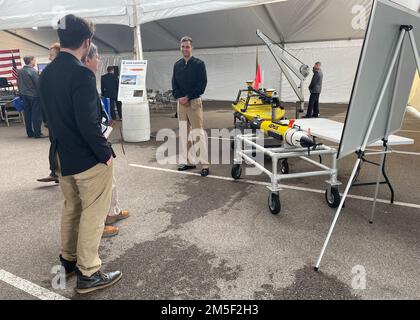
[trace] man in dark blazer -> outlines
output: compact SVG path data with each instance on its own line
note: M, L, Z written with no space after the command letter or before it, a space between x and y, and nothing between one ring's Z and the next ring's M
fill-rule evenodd
M101 92L104 97L110 98L110 102L111 116L113 120L116 120L115 107L116 105L117 109L119 118L122 119L122 107L121 102L117 101L118 98L119 80L117 76L113 67L108 66L107 70L107 74L103 75L101 78Z
M40 78L40 94L53 138L53 148L56 152L58 174L61 188L65 199L61 224L61 250L60 259L67 275L77 273L77 293L85 293L107 287L120 280L122 275L120 271L112 272L106 274L101 272L101 262L98 252L100 240L104 229L104 224L111 202L112 179L113 173L112 151L101 131L95 74L80 62L88 53L95 26L89 22L73 15L68 15L59 21L58 35L60 40L61 50L56 59L47 66Z
M311 93L307 112L305 118L313 118L311 117L317 118L319 115L319 98L322 90L323 74L322 70L321 69L321 62L316 62L313 68L313 70L314 74L309 87L310 93Z

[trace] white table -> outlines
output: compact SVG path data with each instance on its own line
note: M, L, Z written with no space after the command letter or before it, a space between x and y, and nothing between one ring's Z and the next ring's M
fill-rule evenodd
M295 124L305 131L310 132L310 134L316 137L330 141L339 145L342 136L344 125L343 123L323 118L307 118L295 120ZM405 145L410 145L414 144L414 140L412 139L395 135L391 135L388 139L388 146ZM377 163L366 160L363 156L362 161L357 170L357 173L353 182L352 186L365 186L376 185L376 182L360 183L355 183L360 173L361 165L365 162L377 165ZM381 184L386 184L389 186L391 193L391 203L394 203L394 191L387 175L384 167L382 171L382 174L385 179ZM382 147L384 141L380 140L368 146L372 147ZM386 160L386 153L384 156Z
M310 131L311 135L339 144L340 143L344 125L343 123L335 121L329 119L319 118L310 118L306 119L299 119L295 121L295 124L301 127L301 129L308 132ZM414 144L414 140L412 139L394 135L389 136L388 145L410 145ZM380 140L370 145L370 146L379 147L383 146L382 140Z

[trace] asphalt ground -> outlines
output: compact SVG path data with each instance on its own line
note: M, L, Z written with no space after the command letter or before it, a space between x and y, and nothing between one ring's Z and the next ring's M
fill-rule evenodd
M231 164L215 164L211 166L211 177L203 178L197 175L178 173L174 164L160 165L156 160L156 151L162 142L122 143L119 129L113 131L111 138L118 157L114 163L121 206L131 212L131 218L117 223L121 233L113 238L102 240L100 250L104 270L122 269L123 278L117 285L102 291L84 295L75 294L75 278L68 280L65 289L54 289L52 269L58 263L60 214L63 198L58 185L37 183L36 179L48 175L48 139L35 140L27 138L22 124L14 123L10 127L0 124L0 191L1 197L0 218L0 299L36 299L42 297L45 290L60 297L72 299L393 299L420 299L420 156L392 153L387 160L387 171L396 193L396 204L389 205L389 188L381 186L374 225L368 223L375 187L353 188L341 215L318 274L313 269L335 212L326 205L324 195L326 184L323 177L290 180L280 193L282 204L282 213L274 217L267 208L268 179L265 175L255 176L243 175L241 181L235 182L230 179ZM205 128L232 128L232 114L227 102L205 102ZM420 152L420 119L408 113L399 135L416 139L415 145L394 147L396 151ZM177 129L177 120L172 117L174 110L163 109L151 112L153 136L162 128ZM321 116L341 121L345 118L346 105L321 105ZM338 162L340 182L347 183L356 157L350 156ZM377 167L365 164L358 181L369 182L376 179ZM291 172L307 171L311 166L299 160L290 159ZM366 272L366 289L354 286L363 282L357 281L360 269ZM4 274L11 274L19 278L4 281ZM376 156L368 159L378 161Z

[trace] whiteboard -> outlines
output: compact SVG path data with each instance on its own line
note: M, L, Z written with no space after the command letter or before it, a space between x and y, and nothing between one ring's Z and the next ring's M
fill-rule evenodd
M343 131L340 143L338 158L342 158L360 149L362 145L385 79L400 34L400 25L412 25L418 47L420 43L420 15L416 12L387 0L376 0L374 3L361 55ZM369 145L400 130L417 68L408 33L404 40L402 50L393 72L383 100L380 106L379 112L368 140ZM390 126L387 132L388 115L390 119Z

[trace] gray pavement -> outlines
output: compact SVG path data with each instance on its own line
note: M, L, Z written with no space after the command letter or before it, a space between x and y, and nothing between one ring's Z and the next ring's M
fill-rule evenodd
M376 221L372 226L368 222L372 201L349 198L337 225L319 273L315 273L312 268L316 260L335 212L326 206L323 193L326 186L323 178L288 181L290 185L305 188L309 191L298 191L286 188L281 192L282 212L279 216L270 215L267 206L268 191L265 186L245 181L269 182L266 176L244 176L242 183L221 179L204 178L176 173L174 165L159 165L154 158L159 143L153 139L146 143L134 144L122 143L118 130L114 130L112 139L118 158L114 161L121 205L131 211L131 217L119 223L120 235L102 241L100 250L105 270L121 269L124 275L120 283L103 291L83 296L74 293L75 279L70 279L65 290L52 289L52 267L58 263L60 212L62 204L62 196L58 185L38 184L35 180L48 174L48 139L36 140L26 138L23 125L15 124L8 128L0 124L0 191L2 202L0 209L0 268L70 299L380 299L420 299L420 273L419 269L420 249L420 157L394 154L389 157L388 172L395 189L397 205L378 203ZM205 115L207 128L232 128L232 117L228 103L207 102ZM407 115L400 135L417 139L414 146L394 147L398 150L420 152L420 131L420 119ZM152 112L152 130L155 134L160 128L177 128L177 122L168 111ZM0 299L21 299L34 298L22 291L0 281ZM322 105L322 116L344 122L345 105ZM366 290L356 290L352 288L354 266L363 266L367 272ZM350 156L339 162L339 180L347 182L355 158ZM213 176L230 177L230 165L215 165L211 168ZM364 166L360 181L369 181L376 178L376 167ZM372 197L374 189L370 187L353 188L350 194ZM310 169L304 162L294 160L290 162L292 172ZM383 185L379 198L389 199L389 192ZM133 167L129 164L143 165L147 167ZM174 170L166 172L154 168Z

